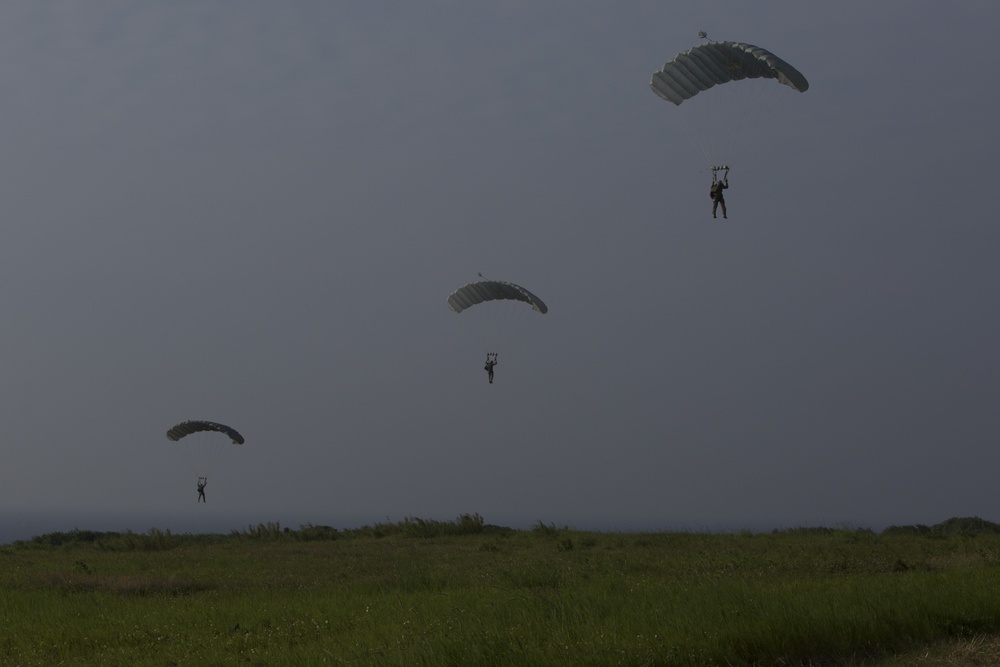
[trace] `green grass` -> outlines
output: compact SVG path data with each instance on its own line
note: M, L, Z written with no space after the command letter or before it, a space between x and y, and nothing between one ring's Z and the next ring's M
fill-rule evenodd
M571 531L541 524L526 532L487 526L477 514L450 522L411 520L347 531L314 525L291 531L269 523L225 536L75 532L47 535L0 549L0 665L774 665L893 664L893 656L957 642L966 648L1000 632L1000 536L988 529L890 529L878 535L866 530L800 530L766 534L624 534Z

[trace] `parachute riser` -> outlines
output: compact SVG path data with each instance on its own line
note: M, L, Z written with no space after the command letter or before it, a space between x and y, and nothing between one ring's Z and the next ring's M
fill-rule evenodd
M722 180L728 179L728 174L730 170L727 164L723 166L714 166L710 169L712 176L713 181L718 180L720 171L722 174Z

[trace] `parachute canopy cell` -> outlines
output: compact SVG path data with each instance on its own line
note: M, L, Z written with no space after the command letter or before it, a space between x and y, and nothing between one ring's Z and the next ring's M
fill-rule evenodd
M650 83L652 90L663 99L677 105L714 86L738 80L758 78L773 79L799 92L805 92L809 86L808 81L797 69L767 50L746 43L718 41L702 44L681 53L665 64L661 70L653 74Z
M242 445L245 441L242 435L234 429L226 425L210 421L194 420L190 420L179 423L168 430L166 434L168 439L172 441L178 441L186 436L199 432L208 431L212 431L221 433L229 437L234 444Z
M450 309L458 313L470 307L487 301L500 300L514 300L527 303L537 312L544 314L548 312L547 306L536 296L526 289L516 284L500 281L480 281L463 286L451 294L448 298L448 305Z

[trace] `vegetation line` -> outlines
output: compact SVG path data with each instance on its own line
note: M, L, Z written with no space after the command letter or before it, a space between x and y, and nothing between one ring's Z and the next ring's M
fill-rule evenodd
M413 518L354 529L307 525L292 530L273 523L249 526L226 535L73 531L43 535L0 548L0 620L4 625L0 664L35 665L65 664L452 665L903 665L920 651L925 665L976 664L1000 664L1000 526L977 518L953 519L934 526L897 526L885 530L805 528L764 533L595 533L540 524L528 531L490 525L474 513L449 522Z

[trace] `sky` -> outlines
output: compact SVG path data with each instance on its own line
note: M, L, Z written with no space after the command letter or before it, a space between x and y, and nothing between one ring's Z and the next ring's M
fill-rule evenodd
M1000 326L993 151L1000 141L991 71L1000 5L984 2L628 2L210 2L98 2L6 3L0 7L0 56L3 242L0 246L0 423L0 542L66 529L222 531L268 522L353 527L409 517L443 520L477 512L489 523L525 528L541 523L591 530L762 530L809 525L881 527L975 516L1000 521L995 471L1000 467ZM765 47L800 70L811 84L801 95L770 81L776 102L730 158L729 220L711 218L710 171L675 108L650 92L649 77L674 55L699 43L699 32ZM487 383L476 318L448 310L446 296L480 275L528 287L549 306L505 330L494 384ZM247 439L211 471L205 504L197 504L193 461L164 432L187 418L233 425Z

